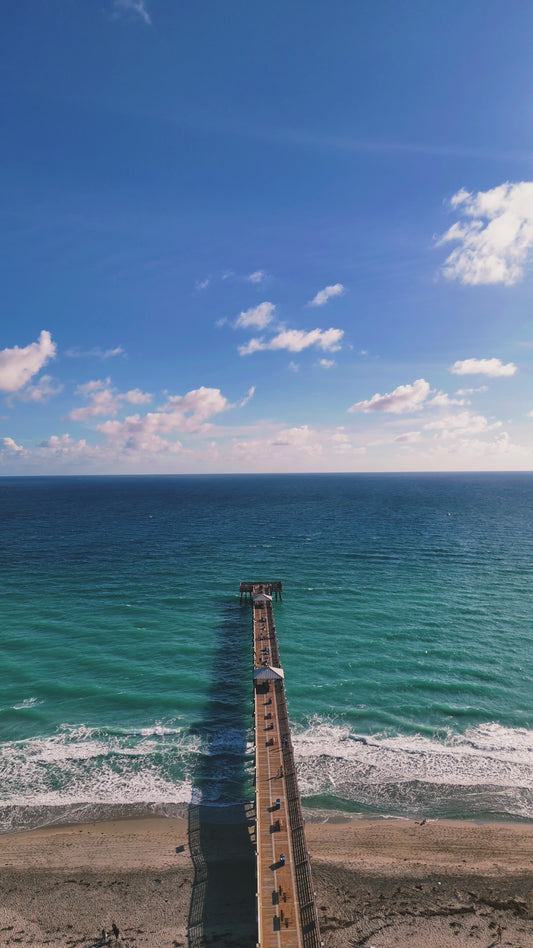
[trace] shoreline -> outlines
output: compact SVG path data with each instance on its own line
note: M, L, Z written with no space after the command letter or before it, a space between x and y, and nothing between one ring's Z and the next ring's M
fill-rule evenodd
M210 813L214 822L240 822L244 811L252 805L250 800L237 803L209 803L115 804L69 804L43 807L21 806L0 806L0 813L13 809L19 818L8 828L5 823L0 823L0 837L31 833L52 828L74 828L82 826L157 819L169 820L174 819L187 821L191 806L200 806L206 818ZM302 807L306 825L325 824L332 826L339 824L348 825L365 823L402 824L453 824L458 825L533 827L533 817L529 818L515 815L496 816L481 814L477 816L454 816L446 817L423 814L400 815L383 812L358 812L333 808L315 808L304 803Z
M391 948L447 948L470 945L482 948L500 944L520 948L533 944L533 824L386 819L310 820L305 824L325 948ZM143 816L83 824L58 825L0 835L0 883L4 897L0 906L0 944L8 946L53 946L87 948L98 945L102 929L109 930L113 920L119 926L124 944L141 948L185 947L188 920L198 888L194 886L195 870L188 847L189 813L179 817ZM243 886L249 885L255 869L251 842L242 809L223 818L208 807L198 808L207 871L207 886L201 907L201 936L208 942L233 948L252 943L255 906L242 907Z

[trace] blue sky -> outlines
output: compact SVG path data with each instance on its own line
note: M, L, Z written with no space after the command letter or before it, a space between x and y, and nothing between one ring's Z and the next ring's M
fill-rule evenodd
M2 314L0 340L0 474L512 470L533 469L533 312L533 57L533 8L528 0L371 0L273 2L201 0L20 0L1 9L2 102L1 203Z

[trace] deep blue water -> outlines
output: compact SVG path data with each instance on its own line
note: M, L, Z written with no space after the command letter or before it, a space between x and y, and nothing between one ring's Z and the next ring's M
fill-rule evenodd
M217 804L252 797L251 610L239 600L240 580L282 579L284 595L274 609L302 792L309 806L363 813L493 818L533 818L533 630L532 626L533 474L471 474L463 475L281 475L271 476L0 478L1 567L0 606L0 815L3 827L39 825L66 813L70 819L96 819L112 805L126 804L142 812L158 807L164 811L199 797Z

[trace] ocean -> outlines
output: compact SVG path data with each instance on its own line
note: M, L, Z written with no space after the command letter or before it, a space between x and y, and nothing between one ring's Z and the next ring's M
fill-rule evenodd
M193 802L223 806L253 798L252 661L251 607L239 598L240 581L282 580L284 601L273 603L301 791L306 808L359 815L496 820L533 820L533 474L160 476L0 478L0 830L26 829L59 821L86 822L119 814L174 813Z

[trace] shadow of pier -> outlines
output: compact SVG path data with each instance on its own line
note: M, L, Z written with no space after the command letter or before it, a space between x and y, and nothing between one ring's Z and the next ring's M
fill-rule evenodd
M222 946L256 945L257 937L256 899L256 874L254 840L253 805L245 799L250 796L252 762L246 755L247 740L252 724L252 649L250 608L234 602L220 606L220 620L216 630L208 701L195 729L202 741L202 750L194 777L195 797L190 804L188 818L189 846L194 868L194 877L188 921L188 948L198 948L210 943Z

